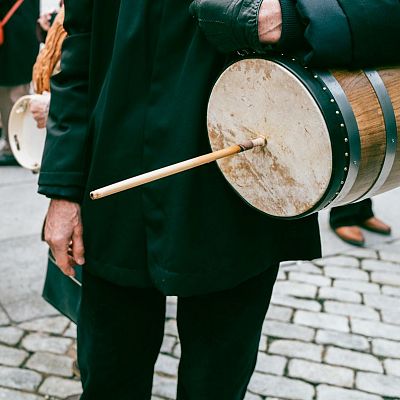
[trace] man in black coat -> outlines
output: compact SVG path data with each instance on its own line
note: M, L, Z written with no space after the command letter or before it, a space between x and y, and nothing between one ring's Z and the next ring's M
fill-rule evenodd
M4 27L4 42L0 47L0 113L2 124L2 134L0 140L0 165L6 165L15 163L8 140L8 125L9 115L13 105L18 98L29 93L29 86L32 76L32 69L40 46L36 37L36 22L39 16L39 0L25 0L19 7ZM0 19L1 21L16 1L14 0L0 1Z
M341 1L281 0L209 0L192 2L188 0L118 0L111 2L96 0L65 0L65 27L69 35L64 43L60 74L54 77L47 138L38 190L52 199L48 213L45 234L59 267L68 275L74 275L74 264L84 264L82 298L78 329L78 349L84 392L81 400L117 399L150 399L154 364L162 341L166 295L178 295L178 328L182 347L177 398L181 400L242 400L255 364L261 329L280 261L320 256L320 242L316 215L296 221L274 220L249 207L232 191L214 164L160 181L93 203L87 194L98 187L210 151L205 124L208 97L213 84L229 58L229 53L238 50L267 51L273 47L296 52L307 63L345 65L394 60L391 50L397 50L400 10L398 1L385 1L377 14L374 1L356 0ZM377 37L389 39L382 47ZM374 36L364 30L375 28Z

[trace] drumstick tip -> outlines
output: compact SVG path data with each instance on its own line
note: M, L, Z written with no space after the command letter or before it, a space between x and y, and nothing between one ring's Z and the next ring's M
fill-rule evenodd
M267 140L265 137L261 136L260 136L255 139L253 139L247 140L247 141L240 144L239 145L242 150L242 151L246 151L252 149L256 147L262 147L266 146L267 142Z

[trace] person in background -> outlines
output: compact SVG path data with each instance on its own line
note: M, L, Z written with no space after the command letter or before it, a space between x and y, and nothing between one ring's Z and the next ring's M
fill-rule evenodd
M37 124L38 128L44 128L46 127L50 98L50 77L60 71L60 61L62 44L66 36L66 33L63 27L64 15L64 9L61 8L54 20L54 21L47 33L45 43L38 56L33 69L32 78L33 86L35 93L42 96L31 101L30 110Z
M387 235L391 235L391 227L379 219L375 217L372 208L372 203L371 199L366 199L366 200L343 206L331 208L329 222L332 229L338 237L347 243L357 246L364 246L365 240L362 231L360 227L379 234Z
M3 26L4 40L0 47L0 113L2 124L2 130L0 138L0 165L15 165L17 164L11 151L8 139L8 125L9 115L14 103L18 100L18 98L29 93L29 85L32 75L32 68L36 58L39 48L39 43L36 37L36 23L39 16L40 6L39 0L26 0L21 2L7 23ZM4 18L17 1L13 0L6 0L0 2L0 21Z

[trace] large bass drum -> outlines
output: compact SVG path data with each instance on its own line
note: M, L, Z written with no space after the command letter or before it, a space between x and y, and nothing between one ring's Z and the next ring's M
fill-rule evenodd
M218 165L226 179L245 201L266 214L281 218L300 218L327 207L351 203L400 186L400 151L397 145L400 122L400 68L385 68L373 70L341 71L317 71L300 65L295 61L277 57L269 59L254 58L237 61L228 67L218 79L211 93L208 108L208 131L212 149L216 150L263 135L267 140L267 146L218 161Z

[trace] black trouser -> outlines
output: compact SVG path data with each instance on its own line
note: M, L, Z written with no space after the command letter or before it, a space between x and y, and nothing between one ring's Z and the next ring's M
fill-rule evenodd
M362 201L355 203L343 206L337 207L332 208L330 212L330 226L334 229L338 228L342 226L348 226L359 225L364 221L374 216L372 209L372 201L369 199L367 199Z
M162 343L165 312L165 296L155 289L127 288L113 285L84 271L81 309L78 330L78 353L84 391L81 400L150 400L154 365ZM233 289L206 295L178 299L177 321L182 353L179 367L177 400L240 400L244 398L247 386L255 366L262 325L267 311L278 268L273 266L265 272Z

